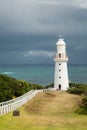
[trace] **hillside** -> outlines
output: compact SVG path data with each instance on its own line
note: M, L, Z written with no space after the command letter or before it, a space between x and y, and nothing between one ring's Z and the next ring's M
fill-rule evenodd
M14 117L13 118L12 113L10 113L2 117L0 117L0 129L3 130L23 130L87 130L87 116L85 115L79 115L76 113L75 112L79 107L81 103L81 96L71 94L64 92L49 92L47 93L40 93L36 95L33 99L26 104L20 109L20 113L21 113L19 117Z
M33 89L37 89L44 88L42 86L35 84L29 83L25 81L17 80L14 78L4 75L0 75L0 102L3 102L14 98L22 95L29 91L29 90Z

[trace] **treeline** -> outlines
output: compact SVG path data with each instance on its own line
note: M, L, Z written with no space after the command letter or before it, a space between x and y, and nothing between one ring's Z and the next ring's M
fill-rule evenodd
M30 90L33 89L41 89L44 87L36 84L32 84L24 81L18 80L14 79L16 78L9 77L5 75L0 75L0 102L2 102L15 98L24 94Z
M82 103L79 110L77 110L77 113L82 114L86 114L87 116L87 84L82 84L74 83L70 83L69 85L70 87L67 91L72 94L82 95L83 99L82 97Z

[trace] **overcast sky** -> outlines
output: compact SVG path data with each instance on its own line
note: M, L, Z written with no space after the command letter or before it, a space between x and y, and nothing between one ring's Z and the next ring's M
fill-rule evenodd
M54 63L53 59L54 55L56 52L56 43L60 34L63 35L65 41L67 46L67 52L69 56L69 64L87 64L87 11L87 0L0 0L0 64L32 64L45 63L50 64Z

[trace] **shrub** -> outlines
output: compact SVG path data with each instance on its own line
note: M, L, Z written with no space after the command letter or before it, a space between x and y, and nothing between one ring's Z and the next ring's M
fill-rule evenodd
M68 92L72 94L76 94L79 95L83 93L83 90L82 90L78 88L71 88L67 90Z
M77 88L81 85L77 83L71 83L73 82L69 83L69 87L72 88L74 87Z
M67 91L70 93L75 94L79 94L77 95L83 94L85 96L82 100L82 104L78 110L76 111L78 114L82 114L87 115L87 85L86 84L82 84L70 83L70 87Z
M48 84L45 88L47 89L48 88L53 88L54 87L54 83L53 83L49 85Z
M82 100L83 107L87 108L87 97L84 97Z
M87 115L87 108L81 107L77 112L78 114Z
M68 84L70 85L70 87L67 91L70 93L75 94L83 94L87 96L87 85L85 84L81 84L73 83Z
M77 112L78 114L82 114L87 115L87 97L84 97L82 100L82 105L78 111Z

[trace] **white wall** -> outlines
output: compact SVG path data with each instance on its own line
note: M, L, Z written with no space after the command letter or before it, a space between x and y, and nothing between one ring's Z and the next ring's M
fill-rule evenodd
M55 69L54 82L54 87L55 89L59 88L59 84L61 84L61 90L67 90L68 86L69 88L68 77L67 64L67 62L55 62ZM59 64L60 64L60 65L59 66ZM59 72L59 70L60 70L60 71ZM60 78L59 79L59 77L60 77Z
M66 48L65 45L57 45L57 53L65 53L66 52Z

